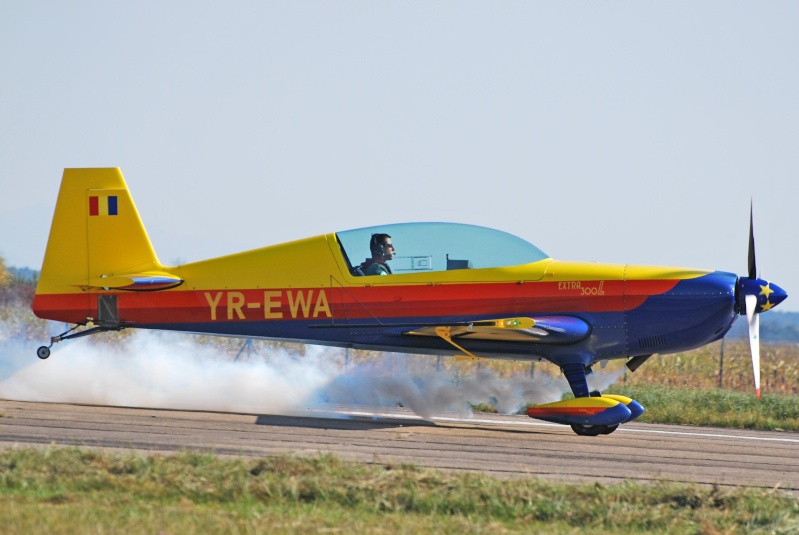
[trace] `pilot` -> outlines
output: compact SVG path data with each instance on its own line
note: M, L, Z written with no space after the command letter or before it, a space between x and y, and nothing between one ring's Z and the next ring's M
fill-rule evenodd
M392 243L391 236L383 233L376 233L371 235L370 244L370 249L372 257L365 260L359 267L362 272L367 276L376 275L388 275L392 273L391 269L386 262L393 259L395 255L395 249Z

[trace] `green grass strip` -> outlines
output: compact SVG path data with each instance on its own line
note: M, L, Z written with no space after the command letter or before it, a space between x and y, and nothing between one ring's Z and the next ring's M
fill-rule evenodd
M679 424L749 429L799 431L799 396L770 394L763 394L759 401L753 393L713 389L680 388L644 385L638 386L615 386L604 393L619 394L633 398L644 406L647 412L637 421L653 423Z
M116 454L70 448L13 449L0 452L0 523L3 533L174 533L207 532L244 533L265 531L276 533L328 531L482 533L543 531L558 533L637 533L794 532L799 530L799 504L793 496L769 489L722 489L670 483L640 484L629 482L613 485L552 483L530 478L500 479L485 475L446 472L401 465L368 465L345 462L331 456L298 459L285 456L257 459L225 458L193 453L152 457L129 453Z

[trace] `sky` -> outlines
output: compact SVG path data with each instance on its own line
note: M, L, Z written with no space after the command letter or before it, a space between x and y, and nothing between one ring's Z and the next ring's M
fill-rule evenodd
M167 264L193 261L334 231L408 221L449 221L486 226L515 234L560 260L687 266L746 274L750 200L754 203L755 233L760 274L790 292L799 290L799 255L794 234L799 227L799 31L799 2L487 2L205 2L201 1L69 2L6 0L0 4L0 253L11 266L40 268L61 176L65 167L121 167L160 260ZM799 311L799 298L788 299L779 309Z

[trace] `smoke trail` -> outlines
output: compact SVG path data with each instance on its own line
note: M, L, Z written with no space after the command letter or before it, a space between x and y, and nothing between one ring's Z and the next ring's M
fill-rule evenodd
M499 412L507 414L515 412L527 402L544 403L559 400L568 388L565 379L540 375L533 378L521 378L501 379L490 369L481 369L472 377L458 381L450 372L439 372L420 377L404 372L385 373L385 366L361 366L336 377L317 394L317 404L322 407L326 403L351 403L379 407L392 407L400 404L410 409L419 416L428 417L447 412L463 417L471 416L471 403L490 403L496 406Z
M403 357L387 355L377 364L343 366L343 350L307 345L304 357L279 348L270 350L268 360L252 359L236 362L221 354L219 349L197 343L190 335L145 332L136 332L122 348L90 344L85 340L59 344L49 360L37 360L32 346L15 342L0 333L0 398L24 401L43 401L139 407L225 411L259 414L296 414L308 409L331 410L336 405L364 405L372 408L405 406L423 418L446 412L469 418L471 403L491 403L502 413L514 413L527 402L544 403L558 400L570 389L564 378L539 374L534 377L499 378L492 370L482 369L472 376L463 378L452 372L432 372L417 376L408 371ZM592 375L592 384L613 382L620 373Z
M154 333L143 332L134 334L127 346L119 349L78 342L59 347L47 361L38 361L30 348L23 357L19 354L20 346L13 351L10 359L3 352L7 379L0 381L0 397L15 400L85 403L123 406L244 412L263 412L282 413L300 408L303 400L328 381L336 372L334 362L323 348L309 347L304 357L298 358L285 351L277 350L273 353L273 363L251 360L236 362L219 356L218 350L195 343L190 337L178 335L160 336Z
M597 390L601 392L613 385L619 379L625 374L625 368L623 367L614 371L613 370L605 371L601 370L587 376L588 385L590 390Z

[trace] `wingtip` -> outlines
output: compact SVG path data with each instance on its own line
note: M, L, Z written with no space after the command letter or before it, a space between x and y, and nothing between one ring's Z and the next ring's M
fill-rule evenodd
M757 388L756 391L756 396L758 400L759 400L761 396L761 392L760 388Z

